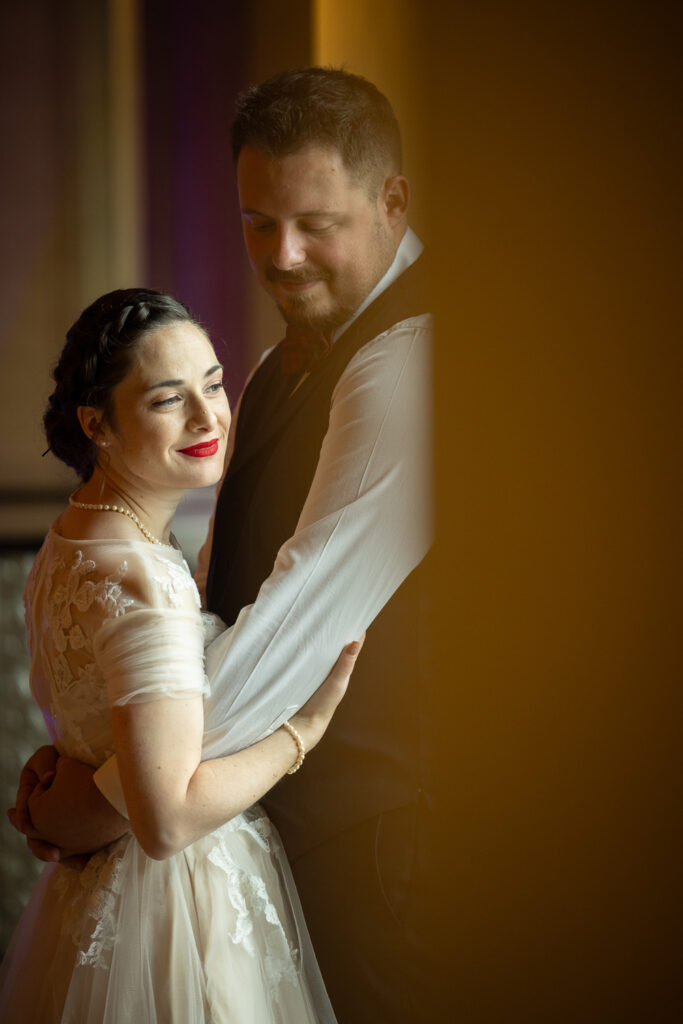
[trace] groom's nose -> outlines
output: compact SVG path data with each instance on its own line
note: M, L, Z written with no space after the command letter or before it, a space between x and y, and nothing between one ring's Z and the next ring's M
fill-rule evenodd
M280 270L291 270L306 261L305 237L294 225L279 225L273 235L273 248L271 254L271 259L273 266Z

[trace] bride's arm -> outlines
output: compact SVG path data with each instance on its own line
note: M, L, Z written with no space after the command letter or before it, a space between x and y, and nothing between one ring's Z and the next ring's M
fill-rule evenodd
M88 854L115 840L131 827L149 856L166 857L253 803L277 782L294 763L298 751L291 736L283 729L235 755L198 764L203 716L200 697L185 700L166 699L111 709L119 764L131 821L121 816L101 794L93 780L93 768L71 758L59 757L53 747L42 747L30 758L22 772L16 806L9 811L10 822L26 836L30 850L42 861L61 861L82 867L80 854ZM310 750L322 733L344 691L358 652L357 645L350 645L342 653L331 673L313 697L291 721Z
M202 696L206 689L202 653L204 634L189 575L146 548L136 556L127 551L127 571L117 599L126 613L108 617L93 636L94 654L109 691L117 747L126 759L125 796L134 802L133 829L140 832L141 841L162 850L168 846L164 838L169 816L180 808L179 834L191 836L199 825L195 793L208 813L206 822L209 829L260 797L291 765L283 762L294 743L286 732L257 753L247 752L236 762L193 775L199 764L203 723ZM29 837L29 845L41 859L53 860L71 853L93 851L119 835L128 827L126 821L100 795L88 767L79 765L78 786L57 785L61 771L46 791L34 793L30 768L24 768L13 822ZM255 758L266 769L254 779L250 789L239 789L210 809L204 795L207 778L216 781L216 770L224 780L254 772ZM156 767L152 780L145 773L147 765L139 739L148 739ZM158 766L169 764L169 757L178 756L179 771L162 771ZM348 668L348 656L342 657L330 676L339 679L339 668ZM309 742L315 741L321 720L317 709ZM178 722L182 743L173 736L179 707L186 710ZM150 827L145 825L141 808L150 813ZM120 552L114 551L111 558L120 562ZM106 576L108 566L99 566L101 573ZM150 780L160 787L150 789ZM304 731L309 727L304 714ZM168 744L166 734L174 738Z
M112 708L112 724L121 777L132 829L145 852L156 860L169 857L230 819L260 798L285 775L297 760L298 746L289 732L282 728L248 748L224 758L201 762L203 719L202 698L195 697L188 699L167 698ZM291 721L308 751L319 741L346 689L361 644L349 644L324 683Z

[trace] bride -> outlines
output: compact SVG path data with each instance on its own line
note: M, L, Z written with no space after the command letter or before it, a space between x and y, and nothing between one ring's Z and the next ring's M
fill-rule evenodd
M225 625L200 610L197 590L169 529L183 491L216 483L222 472L230 420L221 369L207 335L179 302L151 290L127 289L106 294L87 308L70 330L54 374L56 384L44 420L51 452L76 470L82 483L49 531L29 575L25 597L32 691L67 772L70 757L97 767L116 752L130 823L121 818L113 841L91 857L82 873L57 863L45 866L2 964L0 1018L5 1022L71 1022L75 1024L201 1024L334 1021L278 834L255 801L302 764L306 752L318 742L343 695L360 645L349 645L313 697L280 728L264 720L264 738L244 750L202 762L202 734L221 725L211 719L210 682L204 674L203 650Z

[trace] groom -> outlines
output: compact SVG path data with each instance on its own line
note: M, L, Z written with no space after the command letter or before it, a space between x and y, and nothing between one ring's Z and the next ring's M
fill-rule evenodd
M264 803L283 836L333 1007L343 1023L417 1021L425 1011L420 956L424 938L416 924L423 858L427 861L428 787L420 719L426 695L420 692L419 645L421 586L417 566L429 542L429 350L431 326L425 305L422 246L407 225L408 185L401 174L400 130L388 101L371 84L344 72L314 68L280 74L240 98L232 135L245 242L252 268L288 324L287 338L265 358L244 391L239 408L234 449L216 507L206 592L208 607L236 626L235 663L251 657L253 675L267 680L311 670L319 651L322 670L333 661L338 647L374 620L352 684L326 735L303 770L270 792ZM221 671L232 672L230 651ZM241 624L239 611L255 602Z
M387 1024L438 1019L429 1007L430 961L425 893L432 869L429 745L424 728L426 695L421 688L419 638L423 599L420 563L429 545L430 318L426 312L423 246L407 225L408 185L401 173L400 130L388 101L370 82L340 70L310 68L284 72L240 96L232 135L245 242L253 270L287 322L287 338L267 354L249 380L237 409L230 459L197 575L205 586L207 606L235 628L218 670L239 681L248 697L279 686L288 704L298 704L303 680L322 679L343 645L373 623L349 690L324 739L299 772L274 789L264 802L283 836L326 984L340 1024ZM95 778L101 790L116 800L105 770Z

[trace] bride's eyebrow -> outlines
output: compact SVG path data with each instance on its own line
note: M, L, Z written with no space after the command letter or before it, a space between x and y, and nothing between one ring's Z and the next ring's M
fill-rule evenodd
M154 384L144 390L146 392L163 387L178 387L183 385L187 382L181 379L170 379ZM207 378L217 371L222 369L222 364L216 364L208 369L203 377Z

